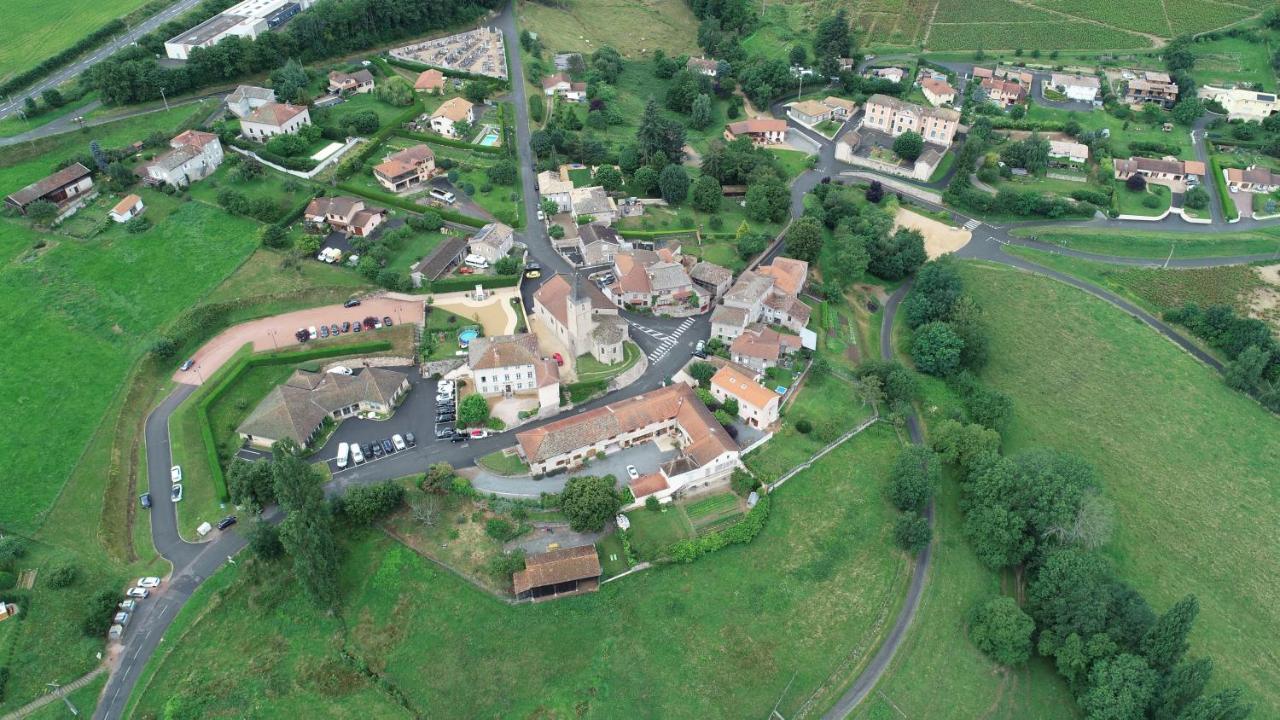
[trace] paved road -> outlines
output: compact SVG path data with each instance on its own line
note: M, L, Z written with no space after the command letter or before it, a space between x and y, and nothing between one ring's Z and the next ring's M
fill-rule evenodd
M84 128L99 126L166 110L163 104L156 106L133 110L125 113L106 115L90 119L81 124L74 121L75 117L88 113L102 106L101 100L95 100L85 105L79 112L61 117L22 133L6 137L0 137L0 146L15 145L49 136L75 131ZM228 93L224 91L202 95L168 103L169 109L180 107L200 102L212 98L222 99ZM215 112L221 112L220 106Z
M37 97L46 89L53 88L84 73L91 67L155 29L162 24L195 7L200 0L178 0L177 2L101 46L96 50L9 98L0 107L0 119L5 117L22 108L25 97Z

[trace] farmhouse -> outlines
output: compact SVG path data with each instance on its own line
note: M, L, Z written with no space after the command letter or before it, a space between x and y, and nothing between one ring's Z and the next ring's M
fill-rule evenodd
M871 78L885 79L896 83L900 83L904 81L907 75L907 69L898 67L888 67L884 68L874 68L867 71L864 76Z
M431 129L438 134L450 137L457 137L458 135L455 125L463 123L472 124L475 120L474 105L463 98L455 97L444 102L430 115L429 122Z
M1025 99L1026 91L1022 85L1013 81L990 78L984 78L981 82L981 88L989 101L1000 106L1008 107L1020 103Z
M464 236L449 235L426 256L411 268L410 277L414 287L421 287L424 282L428 283L436 280L445 275L447 271L461 263L467 250L468 239Z
M956 95L955 89L948 83L944 80L938 80L930 77L922 79L920 85L925 98L934 106L950 105L954 102Z
M352 73L346 73L338 71L331 71L328 76L328 88L330 93L368 93L373 91L375 87L374 76L366 69L362 69Z
M541 83L545 96L557 96L572 102L580 102L586 99L586 83L572 83L567 76L560 72L542 79Z
M221 144L217 135L196 130L188 130L170 139L170 150L158 156L138 170L148 184L166 184L176 188L183 188L212 174L220 165L224 156Z
M538 173L537 178L538 191L541 198L553 200L557 204L558 212L568 212L571 206L570 193L574 189L572 182L562 177L560 172L549 170Z
M575 357L586 354L605 364L614 364L625 359L624 344L628 337L628 322L619 316L618 308L594 285L582 280L577 274L569 276L558 274L538 288L533 297L533 316L564 344Z
M1096 102L1101 88L1100 80L1096 77L1085 76L1078 74L1052 73L1049 80L1045 82L1046 89L1052 89L1061 93L1071 100L1087 102Z
M608 454L662 438L675 439L680 455L658 468L667 486L654 494L669 497L694 484L702 485L725 478L739 465L740 448L687 384L677 383L517 434L518 450L535 475L563 469L575 469L597 454Z
M77 162L19 190L7 196L5 200L6 205L25 215L29 206L34 202L42 200L51 202L57 206L59 220L74 213L89 199L96 195L90 171L83 165Z
M245 138L263 143L277 135L297 133L300 128L311 123L308 107L270 102L259 106L241 119L241 131Z
M469 239L469 252L484 258L490 263L495 263L507 255L513 246L514 236L513 229L507 225L496 221L485 225Z
M1089 147L1084 144L1072 141L1049 140L1049 158L1064 160L1074 163L1082 163L1087 162L1089 155Z
M340 421L361 412L390 413L410 389L410 383L404 373L376 367L362 370L353 375L318 373L297 370L282 384L272 389L237 430L242 438L255 446L269 448L276 442L288 438L306 447L320 432L326 419Z
M704 57L694 58L690 57L686 64L686 69L692 72L711 77L716 77L718 70L718 62L712 59L708 59Z
M909 131L919 133L927 143L949 147L959 127L960 113L954 110L941 108L928 108L912 103L905 102L886 95L876 94L867 98L862 125L895 137Z
M801 346L800 338L795 335L783 334L765 325L757 323L747 327L730 343L730 358L735 362L759 372L778 365L782 357L798 350Z
M1280 101L1275 93L1268 93L1238 88L1226 88L1211 86L1203 86L1198 93L1200 98L1216 101L1228 111L1228 120L1239 120L1261 122L1274 113L1280 111Z
M414 87L415 91L424 92L433 92L442 91L445 86L445 77L441 71L436 69L429 69L419 74L415 82Z
M747 137L756 145L771 145L784 142L787 126L786 121L781 119L765 118L757 118L729 123L724 132L724 140L731 142L740 137Z
M386 220L387 213L386 209L373 207L366 208L364 200L348 196L340 196L328 197L323 196L314 198L304 210L304 223L311 229L322 229L326 226L334 230L360 237L368 237Z
M141 214L144 209L144 205L141 197L135 194L129 194L119 201L112 209L109 213L110 218L117 223L123 223L128 221Z
M236 117L242 119L249 115L252 111L264 105L276 102L275 92L271 89L248 85L239 85L225 100L228 111Z
M314 0L243 0L209 19L172 38L163 44L168 58L178 60L187 60L194 48L209 48L227 38L235 36L252 40L261 34L278 28L300 12L312 6Z
M1178 84L1172 82L1169 75L1163 72L1143 71L1127 83L1124 99L1129 106L1137 107L1149 103L1155 103L1169 109L1176 103L1179 92Z
M732 341L744 332L748 325L761 322L779 324L797 333L807 325L812 310L798 298L807 280L808 264L800 260L778 257L769 265L743 272L724 296L721 304L712 314L711 336L724 341Z
M1251 165L1245 169L1233 168L1225 168L1225 177L1230 188L1234 191L1242 190L1246 192L1257 193L1271 193L1280 190L1280 174L1266 168L1261 168L1255 165Z
M570 211L573 215L580 217L590 217L591 221L607 225L611 225L618 215L616 202L606 193L603 187L597 186L574 188L569 191Z
M585 545L529 555L525 559L525 569L512 574L513 593L520 600L542 600L594 591L598 589L602 569L594 545Z
M752 377L730 364L724 364L712 378L710 391L715 398L722 403L728 398L734 398L738 404L738 416L751 427L762 428L769 427L778 421L781 396L757 383Z
M468 348L468 364L477 392L486 396L499 395L505 397L523 393L536 393L541 407L559 407L559 370L556 361L540 356L537 337L529 332L520 334L491 337L480 337L472 340Z
M430 147L424 144L419 144L387 156L383 162L373 168L375 178L387 191L400 192L415 188L430 179L436 170L434 153Z
M1171 156L1159 159L1140 157L1132 157L1128 159L1115 159L1114 164L1114 177L1118 180L1125 180L1134 175L1141 175L1149 182L1168 186L1177 193L1185 188L1185 183L1188 178L1194 176L1201 178L1205 176L1205 164L1197 161L1183 161Z

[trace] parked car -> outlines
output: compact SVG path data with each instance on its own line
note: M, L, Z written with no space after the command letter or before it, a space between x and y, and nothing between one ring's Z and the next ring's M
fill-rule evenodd
M152 499L150 493L146 492L141 494L140 498L140 502L141 506L145 509L150 509L152 506Z
M637 468L633 465L626 465L626 471L629 479L633 480L638 478L639 474Z
M475 272L472 268L464 266L458 269L458 273L461 275L469 275Z
M384 450L381 443L373 443L372 448L372 456L376 458L382 457L384 454Z
M367 442L362 445L363 454L368 458L373 456L373 445Z
M442 379L437 382L437 389L447 388L451 390L455 389L455 381L446 379Z
M171 501L175 503L180 502L183 496L183 486L180 484L176 484L171 487Z
M392 443L389 439L383 439L381 442L381 446L385 453L386 454L391 454L396 450Z
M344 308L350 308L358 306L361 304L360 299L352 298L344 303Z
M299 343L304 343L311 339L309 331L305 328L299 328L295 333L295 337Z
M109 628L108 635L109 640L118 640L123 636L124 628L122 625L114 624Z
M407 446L403 438L400 434L394 434L391 439L391 440L396 451L401 451L405 450Z
M318 337L318 332L316 326L310 326L308 329L309 337L313 340Z
M545 220L545 213L543 210L539 209L537 212L537 218L540 222Z
M329 373L336 374L347 375L349 376L353 374L353 370L351 368L344 366L334 366L328 370Z
M463 433L464 434L457 434L453 435L450 439L451 442L456 443L467 442L470 438L467 434Z
M473 429L469 431L470 438L475 439L482 439L488 437L489 433L488 429Z
M327 338L329 335L329 328L326 326L320 326L319 331L320 338Z
M407 432L404 436L405 441L410 448L416 446L416 438L413 432Z
M113 623L122 627L128 624L130 617L130 613L123 611L116 613L113 619Z
M182 363L179 369L184 372L189 370L195 364L193 359L188 359Z
M171 483L176 484L182 482L183 474L180 466L176 465L171 467Z
M357 443L352 443L350 448L351 456L353 464L360 464L365 462L365 457L359 444Z
M125 593L128 598L144 599L149 596L149 592L147 589L138 587L132 587L127 589Z
M374 329L378 322L376 317L371 316L364 318L363 322L365 329Z
M361 332L362 328L362 324L358 321L352 326L352 331L356 333Z
M526 270L525 277L529 279L536 279L541 277L541 272L538 270Z
M558 366L564 366L564 360L561 354L555 351L552 356L556 362Z
M224 518L217 523L217 530L225 530L238 522L238 518L234 515L231 515Z
M438 439L442 439L451 437L454 435L454 431L450 428L446 427L436 427L435 434Z
M343 333L350 332L351 328L351 323L348 321L344 321L342 324L341 329Z
M134 599L128 599L121 601L118 605L119 609L129 612L133 612L137 606L137 601Z
M533 261L528 261L525 266L527 270L540 270L541 266L539 262Z
M337 323L333 323L330 329L330 334L336 336L340 334L340 327Z
M144 588L154 588L159 586L162 582L160 577L154 576L148 576L139 579L136 584L137 587Z
M391 327L393 324L392 320L389 316L385 316L382 321L384 327Z

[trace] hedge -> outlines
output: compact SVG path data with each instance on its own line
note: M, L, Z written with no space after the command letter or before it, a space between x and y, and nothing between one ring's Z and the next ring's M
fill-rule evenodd
M432 134L419 133L395 127L392 134L402 137L423 142L437 144L491 154L505 154L505 147L495 146L485 146Z
M671 558L675 561L689 563L703 556L732 544L745 544L750 542L762 531L769 514L771 497L764 494L742 520L722 531L717 531L692 539L679 541L670 547Z
M400 125L410 120L422 111L422 105L416 101L390 123L380 129L370 137L368 142L356 154L348 156L335 169L335 175L341 179L349 177L359 170L360 166L369 158L394 131L398 130Z
M1238 212L1235 204L1228 190L1220 160L1215 156L1211 156L1211 171L1213 175L1216 188L1221 200L1226 218L1229 222L1238 218Z
M68 48L46 59L34 67L17 75L0 85L0 94L8 95L33 83L45 75L66 64L80 55L100 45L114 34L127 31L128 27L122 19L116 18L87 35ZM151 11L158 11L159 6ZM145 7L149 9L154 3Z
M266 149L264 145L245 140L238 135L230 139L230 143L236 147L256 154L261 160L273 163L295 171L306 172L313 170L319 162L308 158L292 158L279 155Z
M521 275L482 275L477 276L448 277L429 282L430 292L441 293L468 290L472 289L478 284L487 289L517 286Z
M386 57L385 62L390 65L417 72L421 72L432 69L439 70L443 75L460 79L484 81L493 85L509 90L510 82L487 76L474 74L455 69L400 59L393 57Z
M337 187L341 190L405 210L410 212L421 213L427 209L437 213L445 220L470 227L479 228L487 225L488 221L441 208L422 206L394 195L348 183L341 183Z
M274 352L258 355L241 355L218 371L215 383L202 385L193 398L203 441L212 472L215 492L222 501L230 501L222 466L218 454L208 413L209 407L225 393L245 371L256 367L296 363L308 360L388 350L394 346L388 341L382 340L297 351Z

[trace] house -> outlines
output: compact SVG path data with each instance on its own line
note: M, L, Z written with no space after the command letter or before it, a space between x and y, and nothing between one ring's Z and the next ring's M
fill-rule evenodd
M128 221L141 214L144 209L144 205L141 197L135 194L129 194L122 199L109 211L109 215L112 220L118 223L123 223Z
M771 264L758 266L755 272L763 277L770 278L774 281L774 287L778 293L790 295L799 295L807 281L808 263L802 260L779 256L774 258Z
M236 117L242 119L249 115L252 111L264 105L277 102L274 90L250 85L239 85L235 90L227 96L225 101L228 111Z
M525 559L525 569L515 572L512 577L513 591L518 600L542 600L594 591L598 589L602 569L594 545L584 545L528 555Z
M716 77L718 72L718 62L713 59L709 59L702 57L694 58L690 57L686 64L686 69L692 72L710 77Z
M684 490L724 481L739 464L740 447L686 383L674 384L516 434L518 452L529 465L534 475L580 467L587 459L662 439L674 441L680 455L655 469L663 481L639 488L633 482L632 489L638 503L647 495L657 495L660 500L677 494ZM643 467L646 476L655 472Z
M738 405L738 416L751 427L760 428L767 428L778 421L781 396L757 383L753 378L732 365L726 364L712 376L710 391L715 398L722 403L728 398L734 398Z
M814 100L807 100L789 104L788 116L804 125L815 125L830 119L832 115L832 108L825 104Z
M732 271L719 265L705 261L697 261L689 272L689 276L695 285L705 290L713 302L724 295L730 288L733 278Z
M429 116L429 127L436 133L449 137L459 137L454 125L463 123L470 124L474 122L476 118L473 104L465 99L456 96L444 102Z
M1280 189L1280 174L1266 168L1261 168L1255 165L1251 165L1245 169L1233 168L1225 168L1225 175L1228 186L1234 191L1241 191L1256 193L1273 193Z
M374 76L366 69L362 69L352 73L346 73L338 71L331 71L328 76L328 86L329 92L334 94L345 93L357 93L362 94L372 92L375 87Z
M1238 88L1224 88L1212 86L1204 86L1198 92L1199 98L1216 101L1227 110L1229 120L1239 120L1261 122L1274 113L1280 111L1280 102L1276 94Z
M631 244L623 240L618 232L610 226L594 223L589 223L578 227L578 233L577 244L579 253L582 258L582 265L586 267L593 267L612 263L618 250L631 248Z
M901 83L905 80L908 71L904 68L896 67L888 67L884 68L876 68L868 70L865 74L865 77L882 79L897 83Z
M798 350L801 345L800 339L797 335L783 334L765 325L757 323L748 326L730 343L730 357L732 361L762 373L767 368L777 366L782 357Z
M88 168L77 162L58 171L7 196L5 200L6 205L25 215L29 206L34 202L43 200L54 203L58 209L57 219L61 220L78 210L87 200L95 196L94 184Z
M995 77L993 69L975 66L972 71L972 78L976 80L986 79Z
M1013 81L991 78L984 78L979 85L989 101L997 105L1008 107L1021 103L1026 98L1026 90L1023 85Z
M484 258L491 264L507 256L513 246L514 236L513 229L508 225L498 222L492 222L483 226L478 232L471 236L468 242L470 253Z
M422 92L436 92L444 90L446 81L445 77L441 71L436 69L428 69L419 74L414 84L415 91Z
M351 375L331 373L318 373L296 370L284 383L273 388L237 429L239 435L253 446L269 449L277 440L290 439L305 447L319 435L326 420L340 421L362 412L391 413L411 387L404 373L371 366Z
M856 102L834 96L827 96L820 103L830 109L830 119L842 121L848 119L856 112L858 106Z
M241 132L245 138L259 142L265 142L276 135L295 134L303 126L311 124L308 108L304 106L297 106L287 103L283 104L271 102L262 105L254 109L247 115L241 119Z
M787 125L785 120L769 118L756 118L727 124L723 137L726 141L731 142L740 137L747 137L756 145L771 145L784 142L786 133Z
M877 94L867 97L862 125L886 133L893 137L909 131L919 133L925 141L945 148L950 146L959 127L960 113L955 110L943 108L928 108L885 95Z
M1203 178L1205 174L1205 164L1198 161L1183 161L1171 156L1158 159L1139 157L1132 157L1128 159L1115 159L1114 164L1114 178L1123 181L1136 174L1142 176L1149 182L1168 186L1175 191L1181 191L1189 177Z
M592 222L610 225L618 216L618 211L616 203L601 186L590 186L592 187L573 188L569 191L570 205L570 210L573 215L580 217L590 217Z
M560 173L549 170L538 173L537 178L538 192L542 199L549 199L555 201L560 212L568 212L571 206L570 193L574 189L572 182L562 177Z
M709 299L698 294L691 279L682 264L673 259L665 259L654 251L634 249L616 251L614 259L614 273L616 280L609 287L614 297L629 306L653 308L655 312L666 313L690 307L689 303L696 297L698 309L703 309Z
M798 298L807 280L808 266L806 262L789 258L777 257L768 265L763 265L752 271L744 271L722 297L722 304L716 307L711 319L711 336L727 342L735 339L751 324L760 322L779 324L797 333L806 327L812 310Z
M321 196L313 199L304 210L304 222L309 228L320 229L326 226L334 230L360 237L369 237L386 219L387 213L386 209L373 207L366 208L364 200L348 196L337 196L331 197Z
M1089 147L1082 143L1071 141L1049 140L1049 157L1052 159L1059 159L1068 161L1072 163L1086 163L1089 157Z
M1128 105L1136 107L1149 103L1158 104L1167 109L1171 107L1176 103L1180 90L1178 85L1172 81L1169 75L1163 72L1143 71L1127 83L1124 100Z
M922 92L927 100L935 107L954 103L956 96L956 91L949 83L944 80L938 80L928 76L920 81Z
M223 149L217 135L196 130L188 130L170 139L170 150L156 157L140 169L146 181L152 184L163 183L175 188L183 188L212 174L220 165L224 157Z
M431 178L436 169L433 149L424 144L418 144L387 156L383 162L374 167L373 172L376 180L388 191L397 193L417 187Z
M541 407L558 407L560 398L559 388L560 378L557 362L541 355L536 335L529 333L492 337L478 337L470 342L467 354L469 367L476 391L483 395L510 397L518 393L536 393Z
M195 48L210 48L228 37L238 37L251 40L266 32L277 29L299 13L311 7L315 0L242 0L210 18L166 41L164 47L167 57L176 60L187 60Z
M629 328L627 321L620 317L617 307L594 285L575 274L568 276L557 274L535 291L533 298L533 317L560 340L574 357L589 354L599 362L606 364L615 364L625 359L624 344L628 338Z
M1052 73L1049 80L1045 84L1045 89L1053 89L1061 93L1071 100L1094 103L1098 102L1101 85L1099 78L1078 74Z
M542 79L541 85L546 96L557 96L572 102L581 102L586 99L587 84L580 82L576 83L571 82L567 76L560 72Z
M449 235L426 256L412 267L410 271L410 279L415 287L420 287L424 284L437 280L462 261L466 253L468 245L468 240L465 236Z

